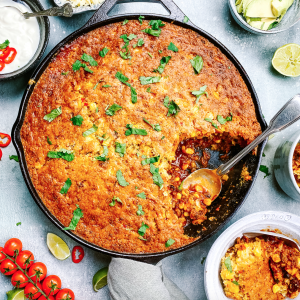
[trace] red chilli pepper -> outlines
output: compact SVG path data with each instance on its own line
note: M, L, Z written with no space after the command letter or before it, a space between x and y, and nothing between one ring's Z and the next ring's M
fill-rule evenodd
M0 137L3 141L6 137L7 140L4 144L0 139L0 147L4 148L8 146L11 142L11 138L10 135L2 133L0 133Z
M4 62L5 64L9 64L12 63L15 58L17 54L17 52L15 48L8 47L6 49L8 48L9 54L4 58Z
M4 69L5 65L4 61L0 59L0 71L2 71Z
M2 157L2 150L0 148L0 161Z
M80 246L75 246L72 251L72 261L75 263L80 263L84 257L84 249Z
M10 50L9 52L9 47L4 48L6 49L1 49L0 52L0 59L2 60L6 58L9 54Z

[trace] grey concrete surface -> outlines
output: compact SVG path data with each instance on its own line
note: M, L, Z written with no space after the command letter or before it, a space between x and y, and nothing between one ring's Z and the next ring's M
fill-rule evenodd
M95 294L92 288L92 276L100 268L108 265L110 258L88 249L84 249L86 254L84 259L79 265L73 264L70 258L62 262L55 259L48 250L45 241L47 232L52 232L61 236L71 248L76 244L55 227L38 208L29 193L22 177L18 163L9 160L9 155L16 153L12 144L3 150L3 158L0 164L0 245L4 244L6 240L12 237L19 237L23 242L24 248L31 250L38 261L42 261L47 264L49 274L56 274L61 277L64 287L69 287L76 293L76 300L109 299L107 286ZM264 115L268 122L272 117L287 100L300 91L300 83L299 78L286 78L277 73L271 66L272 55L278 47L288 43L300 43L299 23L288 31L277 35L259 36L248 33L237 25L230 15L227 0L174 0L193 23L210 33L223 43L240 61L249 75L258 94ZM221 231L204 243L182 253L163 259L163 267L165 272L186 294L192 300L205 300L204 281L204 266L201 261L207 254L211 246ZM264 174L260 173L253 189L245 204L226 227L242 217L258 211L269 210L285 211L300 214L300 203L289 198L279 187L273 174L264 179ZM0 132L10 132L18 112L19 106L26 84L30 77L30 72L21 77L7 82L0 82ZM46 52L69 34L83 25L94 14L90 12L80 15L76 15L70 19L62 18L51 18L51 37ZM274 153L278 145L284 137L299 129L299 122L283 132L276 134L274 138L270 140L265 150L265 156L262 163L272 169ZM129 3L117 5L111 13L132 12L140 13L147 12L164 13L164 9L158 4ZM6 299L5 294L12 287L8 278L0 275L0 299ZM54 4L51 0L40 0L47 9ZM22 222L21 226L16 226L16 222Z

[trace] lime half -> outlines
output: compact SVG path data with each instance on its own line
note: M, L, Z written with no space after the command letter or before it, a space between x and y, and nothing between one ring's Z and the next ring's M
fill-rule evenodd
M58 236L52 233L48 233L47 236L47 245L50 251L54 256L56 258L60 260L64 260L68 258L70 255L70 250L67 244Z
M107 267L100 269L93 277L93 285L94 291L98 292L98 291L106 285L107 285L107 279L108 267Z
M277 49L273 56L272 63L273 67L280 73L286 76L292 77L296 77L300 75L300 45L296 44L287 44Z
M24 295L24 289L15 289L10 291L9 291L5 294L7 294L7 300L24 300L26 299Z

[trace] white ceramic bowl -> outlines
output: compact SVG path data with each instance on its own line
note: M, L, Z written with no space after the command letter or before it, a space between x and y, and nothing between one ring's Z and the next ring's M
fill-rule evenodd
M291 27L295 25L300 19L300 0L294 0L293 4L289 9L277 27L267 31L254 28L248 24L241 14L238 13L235 4L236 0L228 0L229 5L231 13L236 22L243 28L248 31L252 33L259 34L273 34L281 32L287 30Z
M300 140L300 131L298 131L293 133L290 137L283 141L278 147L275 153L274 160L274 166L273 166L276 179L278 183L285 193L294 199L300 201L300 190L297 184L293 174L292 164L293 156L294 151L297 144Z
M105 0L101 0L103 1L99 4L89 5L79 6L77 7L73 7L73 14L78 14L83 13L87 11L93 11L99 9L99 7L103 4ZM71 3L72 5L71 1L65 0L53 0L54 2L57 6L61 6L67 3Z
M271 229L279 229L284 234L295 239L300 240L300 217L290 213L274 211L265 211L246 216L233 224L219 236L209 251L206 261L204 273L204 281L205 289L208 300L228 300L224 293L220 276L221 263L221 259L230 247L234 244L237 237L242 237L243 233L253 230ZM300 294L295 299L300 300Z

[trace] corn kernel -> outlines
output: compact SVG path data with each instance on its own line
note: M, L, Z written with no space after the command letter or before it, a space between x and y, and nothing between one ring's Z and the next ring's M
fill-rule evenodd
M261 256L261 249L258 247L257 246L254 250L254 254L257 256Z
M222 176L222 180L227 181L229 178L230 177L226 174Z
M200 185L196 185L195 188L197 192L202 192L203 190L202 186Z
M184 190L183 189L182 193L186 198L188 196L188 192Z
M187 217L189 216L189 213L188 212L184 212L184 216Z
M180 179L181 178L177 177L176 176L175 181L179 181Z
M235 283L229 282L228 282L227 286L229 291L235 294L239 293L239 286L234 284Z
M179 193L177 193L177 199L181 199L182 197L183 196Z
M223 279L227 279L230 280L234 278L234 273L227 270L228 269L223 269L221 272L221 276Z
M272 257L272 260L276 263L280 262L281 260L279 255L278 254L274 254Z
M194 133L193 131L191 134L191 137L195 137L196 135L195 131Z
M275 293L279 292L280 288L276 283L274 286L273 284L273 289L272 287L273 293Z
M204 204L207 206L211 205L211 201L212 202L210 198L207 198L203 200Z
M194 197L198 199L200 198L199 194L198 193L194 193Z
M186 151L187 154L194 154L194 150L191 148L187 148Z
M189 164L187 163L185 164L183 164L182 169L182 170L186 170L188 168Z
M215 97L215 98L219 100L219 93L218 92L214 92L213 94Z
M180 209L183 209L184 207L184 203L180 203L179 206Z

